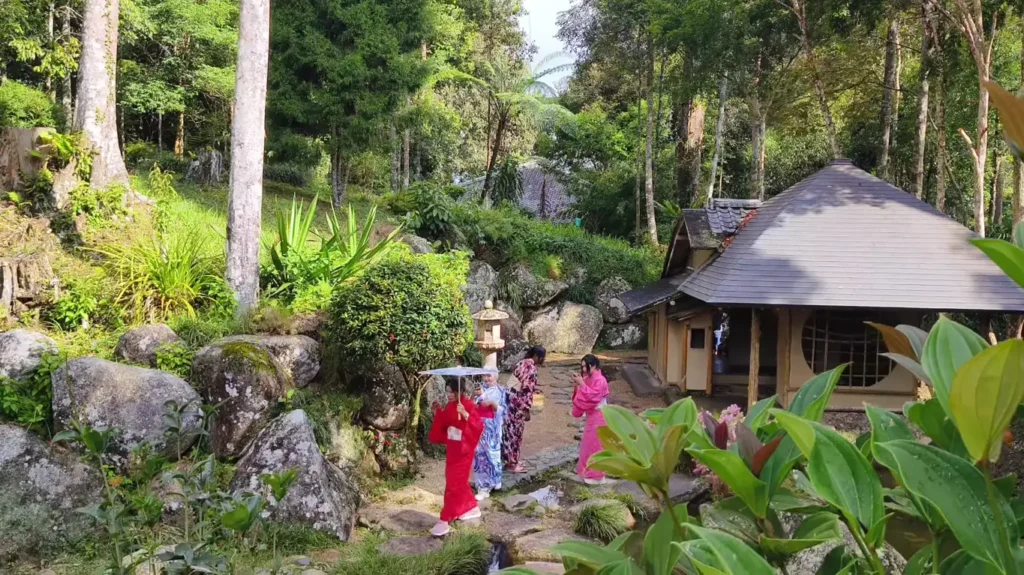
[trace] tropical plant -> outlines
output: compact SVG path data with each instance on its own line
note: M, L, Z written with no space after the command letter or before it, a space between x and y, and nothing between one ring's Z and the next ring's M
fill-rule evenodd
M990 346L981 336L943 316L928 333L911 326L879 327L892 358L934 389L934 399L906 403L903 418L875 407L866 407L871 431L852 442L820 421L845 365L819 375L803 385L785 409L774 407L775 396L756 403L736 429L736 440L730 447L728 424L703 413L699 418L692 400L684 399L663 410L649 410L642 418L616 405L603 408L608 425L597 432L604 450L590 458L590 468L637 482L645 492L658 498L665 510L639 545L640 534L626 534L604 547L574 541L555 546L567 568L575 573L615 572L667 574L678 568L687 573L775 573L793 554L827 541L840 540L848 530L856 547L836 546L819 573L886 573L881 549L889 519L898 511L922 521L932 533L930 543L910 558L906 573L1021 573L1024 566L1019 530L1024 508L1012 499L1016 477L993 478L990 463L998 460L1004 435L1024 398L1024 341L1011 340ZM667 499L665 469L672 469L683 449L725 482L735 496L703 508L699 524ZM1024 245L980 238L972 241L1024 288ZM889 468L899 487L885 490L873 464ZM784 512L802 517L794 529L784 528L779 515ZM928 444L917 441L910 425L930 440ZM1024 223L1016 236L1024 237Z
M524 194L524 180L519 168L520 163L519 158L511 155L502 160L496 170L491 198L496 204L505 203L516 206Z
M164 236L155 236L125 245L114 244L97 251L108 258L107 264L116 275L119 286L117 300L128 308L133 321L160 321L178 313L195 317L199 308L221 302L226 298L220 263L217 258L209 254L201 235L187 230Z
M328 212L327 219L329 235L319 235L313 227L318 201L317 195L307 208L304 203L293 198L290 210L287 215L279 212L277 216L277 240L267 247L271 257L271 266L264 269L265 283L274 295L282 295L292 298L304 288L320 285L337 286L358 275L387 252L402 231L401 225L373 246L371 239L376 219L376 205L370 209L360 230L353 207L347 206L347 226L342 226L335 211ZM314 236L319 240L319 245L315 245Z

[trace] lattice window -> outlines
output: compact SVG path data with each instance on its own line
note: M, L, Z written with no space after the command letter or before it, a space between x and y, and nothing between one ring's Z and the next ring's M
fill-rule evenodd
M885 378L893 369L893 362L880 354L885 353L887 349L878 331L864 322L873 321L890 325L897 323L894 318L859 311L817 310L807 319L802 332L802 346L804 357L814 373L822 373L845 363L849 363L839 382L841 386L860 388L870 387Z

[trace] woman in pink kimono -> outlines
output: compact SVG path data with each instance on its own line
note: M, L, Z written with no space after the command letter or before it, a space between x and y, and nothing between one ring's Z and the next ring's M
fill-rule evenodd
M583 479L586 484L595 485L608 482L603 473L587 468L587 462L594 453L603 450L597 435L597 428L605 425L605 420L600 408L607 404L609 389L607 381L600 369L599 361L592 353L582 357L580 374L573 374L574 389L572 399L572 415L577 418L585 417L585 426L581 441L577 472Z

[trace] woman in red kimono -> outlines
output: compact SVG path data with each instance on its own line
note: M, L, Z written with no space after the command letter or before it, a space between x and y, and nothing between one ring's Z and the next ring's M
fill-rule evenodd
M477 501L470 487L470 473L475 452L484 427L482 419L474 402L464 395L459 396L459 383L454 380L447 381L448 402L443 409L435 402L433 423L428 436L430 443L446 444L445 487L443 505L438 522L431 531L432 536L441 537L450 532L450 523L456 520L470 520L480 518L481 514Z

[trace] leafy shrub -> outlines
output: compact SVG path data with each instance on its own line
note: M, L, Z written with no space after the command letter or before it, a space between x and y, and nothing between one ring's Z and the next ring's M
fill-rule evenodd
M392 204L393 208L400 209L408 209L405 213L407 225L417 233L432 241L451 240L456 229L454 216L455 202L445 191L445 189L429 182L416 182L404 193L397 196Z
M660 275L663 256L660 250L648 247L634 248L624 241L590 234L572 225L535 220L509 208L487 210L469 206L460 206L456 213L457 225L478 256L486 259L498 266L518 262L528 262L535 270L548 272L553 258L560 258L559 272L583 267L588 272L584 280L570 295L576 302L591 304L598 284L607 277L620 276L632 285L639 286L655 281ZM499 274L499 289L514 290L507 278L503 281Z
M329 305L333 292L333 286L327 282L318 282L314 284L302 286L296 290L295 296L290 306L292 311L296 313L305 313L325 310Z
M12 80L7 80L0 84L0 127L28 128L43 127L56 127L61 113L59 108L43 91Z
M385 254L393 244L401 229L396 229L375 245L370 244L376 216L376 207L371 208L360 231L352 205L347 206L347 226L343 229L333 209L328 215L329 236L319 237L319 244L314 248L313 237L316 233L312 226L316 214L317 200L316 196L306 210L304 203L293 198L290 211L287 216L279 211L277 215L277 240L266 248L270 253L271 265L263 268L263 284L272 295L293 298L299 290L310 286L339 285L356 276Z
M66 281L66 289L62 294L46 311L44 317L52 324L64 330L71 330L83 327L88 327L90 323L90 318L96 311L100 304L94 285L89 283L71 278Z
M626 519L628 512L626 505L616 500L597 502L584 506L575 517L573 523L573 530L578 534L605 542L609 542L627 531L629 527Z
M299 187L305 187L309 185L311 174L310 168L301 165L290 163L269 163L264 165L264 169L263 174L265 179L271 180Z
M125 144L124 150L126 163L130 166L137 167L142 167L146 162L151 160L156 155L157 151L156 146L146 141L134 141Z
M350 183L372 191L383 192L390 189L390 175L391 165L389 155L367 151L356 155L352 158L349 170Z
M468 263L464 255L453 254L413 256L407 249L397 249L353 281L338 287L330 307L327 330L327 343L337 356L346 358L345 369L351 373L372 373L387 364L393 365L402 371L414 401L413 429L418 422L419 401L425 381L418 375L418 371L451 364L460 356L472 337L472 323L460 288L468 274Z
M193 349L179 342L159 346L156 351L156 366L159 370L175 374L184 379L189 380L191 373L191 369L195 353Z
M57 354L44 354L38 367L21 380L0 378L0 421L7 421L28 428L49 438L52 428L52 391L51 374L64 363L64 358Z
M490 196L495 204L506 203L512 205L518 204L524 192L524 183L522 175L519 169L519 159L513 156L508 156L499 163L492 176L493 180Z
M67 211L72 217L83 213L96 218L103 218L126 213L124 202L126 188L119 184L111 185L104 188L94 188L83 181L71 190Z
M201 236L186 230L169 236L146 239L126 245L113 245L100 252L109 258L107 264L115 274L119 285L117 300L126 306L133 321L163 321L175 314L196 315L197 309L217 305L228 305L230 295L222 277L222 267L218 258L208 255Z

